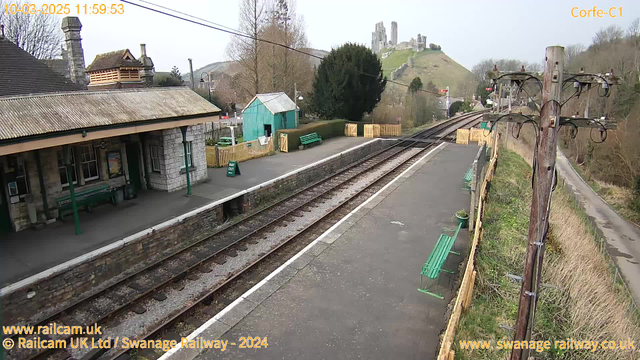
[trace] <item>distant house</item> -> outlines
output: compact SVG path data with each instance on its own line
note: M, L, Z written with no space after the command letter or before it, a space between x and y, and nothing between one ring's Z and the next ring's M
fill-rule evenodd
M137 88L146 86L153 84L153 63L146 53L145 45L141 44L141 55L140 60L135 58L129 49L120 50L97 55L91 64L87 67L86 72L89 76L89 90L106 89Z
M69 202L71 186L79 196L100 190L111 193L125 193L125 188L140 191L148 189L174 191L187 186L186 173L190 174L191 184L207 180L207 171L203 123L218 121L220 110L187 87L155 88L87 91L83 52L80 34L81 25L78 17L65 17L62 22L66 40L69 78L56 72L0 35L0 174L0 232L17 231L42 224L59 216L61 199ZM144 85L145 68L152 66L152 62L135 60L127 49L112 56L100 57L92 73L116 76L108 81L94 80L108 88L114 84L135 83L138 87Z
M251 100L243 110L243 137L245 141L249 141L254 140L261 136L270 136L278 130L283 129L291 129L297 127L295 116L296 104L283 92L258 94Z

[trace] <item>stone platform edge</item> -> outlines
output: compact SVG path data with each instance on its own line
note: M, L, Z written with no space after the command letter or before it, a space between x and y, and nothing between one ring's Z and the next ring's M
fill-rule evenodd
M306 170L327 162L378 141L384 141L384 139L376 138L369 141L305 166L252 187L238 192L219 200L212 202L193 210L143 230L110 244L85 254L72 259L0 289L0 297L4 297L24 288L43 280L64 272L71 268L75 267L101 256L109 252L120 249L132 244L148 235L184 221L224 203L237 198L246 194L251 193L271 185L280 180L285 179Z

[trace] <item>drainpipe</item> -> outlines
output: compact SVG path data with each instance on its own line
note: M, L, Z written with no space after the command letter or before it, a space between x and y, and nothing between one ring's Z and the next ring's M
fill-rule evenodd
M73 168L71 162L72 157L71 152L71 147L68 145L64 145L62 150L64 162L67 170L67 178L69 185L70 197L72 205L75 227L75 234L78 235L82 234L82 230L80 228L78 210L75 195L73 181L72 170Z
M39 150L35 150L35 154L36 164L37 168L41 194L43 203L44 211L47 220L51 219L48 203L45 183L44 182L41 160Z
M188 161L187 144L186 135L188 127L189 126L181 126L180 129L182 133L183 138L184 156L186 174L187 188L187 196L191 196L192 192L191 190L190 175L190 170Z

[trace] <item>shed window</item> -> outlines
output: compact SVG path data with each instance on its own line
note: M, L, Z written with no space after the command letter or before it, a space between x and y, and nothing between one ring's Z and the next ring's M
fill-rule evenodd
M192 165L192 142L187 142L186 144L188 165L191 169ZM180 152L181 162L182 164L181 169L185 169L184 162L184 144L179 144L181 150Z
M59 173L61 184L64 187L69 185L66 166L64 165L63 160L62 151L58 149L57 154ZM75 153L74 149L71 149L72 161L72 176L73 184L77 184L76 164L75 157Z
M159 172L161 171L160 164L160 150L159 146L155 145L151 145L150 147L151 167L153 172Z
M97 157L95 148L91 145L85 145L80 147L81 155L81 167L85 181L91 181L89 180L99 179L99 174Z

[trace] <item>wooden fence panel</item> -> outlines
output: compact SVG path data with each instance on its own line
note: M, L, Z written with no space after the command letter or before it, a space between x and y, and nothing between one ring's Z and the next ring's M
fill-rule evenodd
M400 136L402 135L402 131L401 126L400 124L395 125L389 124L380 124L380 136Z
M280 151L284 152L288 152L288 135L284 133L282 133L280 134L280 138L279 145Z
M354 124L348 123L346 124L345 125L345 136L350 137L357 137L357 124Z
M467 145L469 142L469 130L467 129L457 129L456 138L456 143L458 144L462 144Z
M368 124L364 125L364 136L365 138L369 138L380 137L380 125L376 124Z
M226 167L231 159L240 162L259 157L265 156L273 150L273 144L274 140L272 136L266 145L261 145L258 140L255 140L238 144L234 146L224 147L219 147L218 152L217 161L215 158L215 147L207 147L207 166L222 167Z

